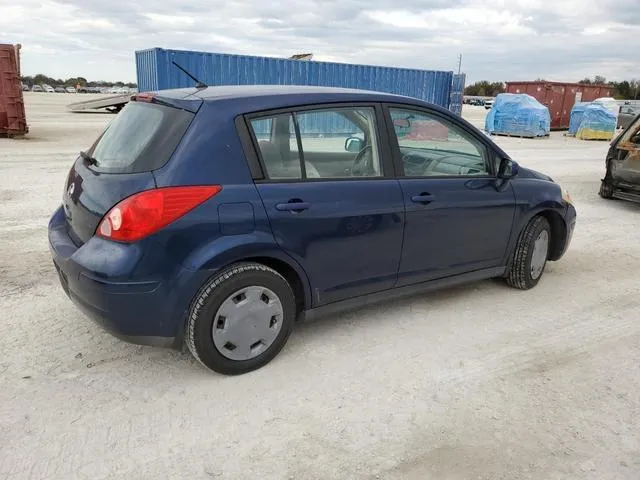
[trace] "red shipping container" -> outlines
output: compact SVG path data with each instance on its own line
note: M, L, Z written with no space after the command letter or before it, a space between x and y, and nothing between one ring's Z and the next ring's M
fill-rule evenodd
M0 44L0 136L10 136L23 135L28 132L28 127L26 121L22 88L20 77L20 62L19 53L20 45Z
M411 125L411 132L404 138L411 140L448 140L449 131L447 127L439 122L433 121L414 121Z
M541 81L532 81L528 82L506 82L506 93L525 93L537 99L539 102L548 107L551 118L551 130L563 130L569 128L571 110L575 103L580 102L589 102L601 97L609 97L612 92L612 87L604 85L593 85L574 83L551 82Z

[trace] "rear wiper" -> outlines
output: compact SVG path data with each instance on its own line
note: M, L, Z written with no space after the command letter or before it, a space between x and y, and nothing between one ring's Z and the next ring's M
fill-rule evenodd
M80 154L81 158L91 165L97 165L98 161L93 157L87 153L83 151L80 151L79 156Z

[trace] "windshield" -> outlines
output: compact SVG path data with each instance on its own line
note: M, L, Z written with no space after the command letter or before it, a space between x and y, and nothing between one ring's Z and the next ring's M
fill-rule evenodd
M88 153L96 162L90 168L105 173L136 173L153 170L161 167L168 161L184 134L194 116L191 112L167 106L149 103L129 102L108 127Z

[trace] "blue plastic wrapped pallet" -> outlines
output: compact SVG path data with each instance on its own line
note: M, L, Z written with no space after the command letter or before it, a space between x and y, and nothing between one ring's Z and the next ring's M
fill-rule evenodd
M595 103L589 103L584 110L583 116L576 134L576 138L587 140L612 140L616 129L617 119L616 115L609 110L603 105Z
M527 94L518 94L504 93L497 96L492 107L487 115L485 122L485 129L489 134L508 135L531 138L549 135L551 119L548 108L540 103L533 97Z
M575 136L579 128L583 118L585 109L591 102L577 102L573 107L571 111L570 118L570 123L568 133L571 136Z
M194 86L194 82L173 64L174 61L204 83L211 86L222 85L305 85L356 88L410 96L433 103L459 114L461 110L465 79L464 74L454 75L452 71L438 71L313 61L306 61L278 58L162 49L153 48L135 52L138 88L141 92Z

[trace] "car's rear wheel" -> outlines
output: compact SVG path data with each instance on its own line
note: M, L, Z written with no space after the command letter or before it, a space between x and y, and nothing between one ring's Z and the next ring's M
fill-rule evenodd
M221 374L242 374L259 368L270 362L283 348L292 330L296 313L295 296L287 280L273 269L257 263L239 263L231 266L208 281L194 298L186 328L186 343L192 355L208 368Z
M551 242L551 229L548 220L542 216L535 216L522 231L515 249L514 256L506 278L507 283L512 287L524 290L530 289L537 285L544 272Z

